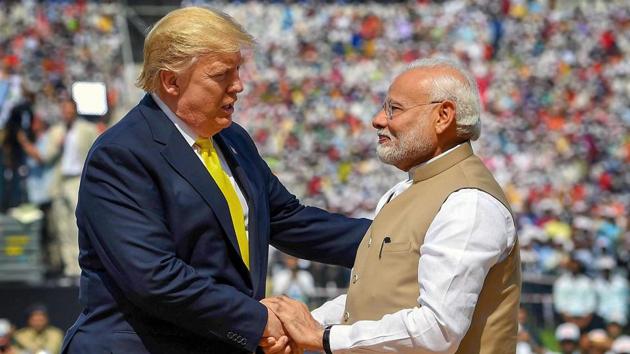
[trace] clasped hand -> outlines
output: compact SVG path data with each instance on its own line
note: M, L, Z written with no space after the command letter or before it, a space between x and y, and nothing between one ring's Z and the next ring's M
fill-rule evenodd
M269 316L267 326L259 344L263 349L266 354L285 353L283 354L297 353L301 353L305 350L323 351L322 343L323 331L322 327L311 315L309 310L306 305L285 296L267 298L260 301L268 308Z

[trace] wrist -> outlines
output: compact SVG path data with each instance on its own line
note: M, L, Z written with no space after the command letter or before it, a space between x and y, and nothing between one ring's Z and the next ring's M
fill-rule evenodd
M275 319L275 315L269 308L265 307L267 316L266 315L267 318L265 322L265 325L262 336L265 337L270 337L274 336Z
M330 347L330 335L331 329L334 325L327 325L322 331L322 335L321 339L322 348L319 350L323 350L325 354L332 354L332 351Z

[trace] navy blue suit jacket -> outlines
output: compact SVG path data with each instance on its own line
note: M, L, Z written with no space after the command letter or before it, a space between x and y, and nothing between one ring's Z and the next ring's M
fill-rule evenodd
M67 353L238 353L255 351L267 321L267 309L257 301L264 297L269 244L297 257L348 267L353 265L357 247L370 222L364 219L352 219L300 204L269 170L246 131L235 123L218 133L215 138L249 204L249 223L250 271L242 262L226 201L196 154L148 94L140 103L96 141L89 154L82 177L76 214L79 230L81 276L80 299L85 309L66 335L63 351Z

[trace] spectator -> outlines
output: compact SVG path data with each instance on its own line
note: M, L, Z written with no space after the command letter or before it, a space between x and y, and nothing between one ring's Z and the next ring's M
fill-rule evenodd
M49 324L47 309L41 305L33 305L28 312L27 327L17 330L14 336L16 347L24 351L29 354L39 354L43 352L47 354L59 354L63 338L63 332L59 329Z
M29 174L27 178L27 187L29 202L39 207L43 214L43 225L41 235L46 267L49 272L57 275L61 273L61 265L60 253L56 237L53 233L56 224L50 216L50 211L52 203L53 185L59 171L59 166L65 129L59 124L49 128L49 123L37 117L33 122L33 130L35 137L34 143L22 132L18 133L18 141L28 156L27 163L29 167Z
M628 307L630 299L630 290L627 279L617 272L615 272L616 262L614 258L608 256L600 258L596 263L600 273L594 280L595 286L598 296L598 303L597 314L603 318L606 323L617 323L622 327L627 324Z
M315 290L313 276L307 271L299 268L298 259L291 256L285 256L285 267L275 272L272 278L273 288L273 295L286 295L292 298L307 304L309 304L311 299L315 294Z
M553 301L555 309L561 316L563 321L577 324L582 329L587 329L591 323L596 310L597 302L597 296L594 284L590 278L584 274L584 266L576 259L572 256L566 263L567 271L554 282L553 289Z
M606 354L611 347L611 341L607 334L605 330L599 329L594 329L588 333L584 342L583 349L584 354Z
M19 354L15 349L12 344L12 335L13 329L11 323L7 320L0 317L0 354Z
M1 206L2 210L18 206L23 203L27 202L26 186L25 179L27 174L26 159L26 155L18 141L18 135L23 135L32 136L33 106L35 99L35 93L24 90L23 95L23 100L14 107L10 112L8 120L4 128L5 134L4 140L2 146L3 156L3 160L5 167L4 179L5 191Z
M63 148L60 160L60 180L55 188L58 188L53 205L53 211L57 225L56 235L58 236L64 268L64 275L69 278L77 278L80 274L80 269L78 263L78 231L74 212L78 201L78 193L81 174L86 157L91 146L98 134L95 124L77 116L76 103L67 97L61 104L61 111L65 126L65 136L63 142Z
M626 335L624 335L614 340L613 344L612 342L611 350L613 354L630 354L630 336Z
M555 334L556 339L560 345L560 354L579 354L580 330L576 324L572 323L563 323L557 327Z
M613 321L608 322L606 325L606 331L609 337L613 340L614 340L622 336L624 327L618 322L613 320Z
M527 343L529 347L533 352L540 353L542 349L541 344L539 333L535 325L530 322L529 314L527 309L522 304L519 308L518 317L519 326L518 337L518 341L523 343Z

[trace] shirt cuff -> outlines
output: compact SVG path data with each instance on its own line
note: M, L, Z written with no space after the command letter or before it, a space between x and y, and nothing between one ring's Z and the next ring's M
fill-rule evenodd
M315 320L319 322L322 325L339 324L341 320L345 306L346 294L339 296L332 300L328 301L318 308L312 311L311 314Z
M347 353L351 347L350 334L353 326L347 325L334 325L331 329L329 338L330 348L333 354L340 354Z
M311 315L320 325L324 326L326 325L324 315L319 312L312 311L311 314Z

